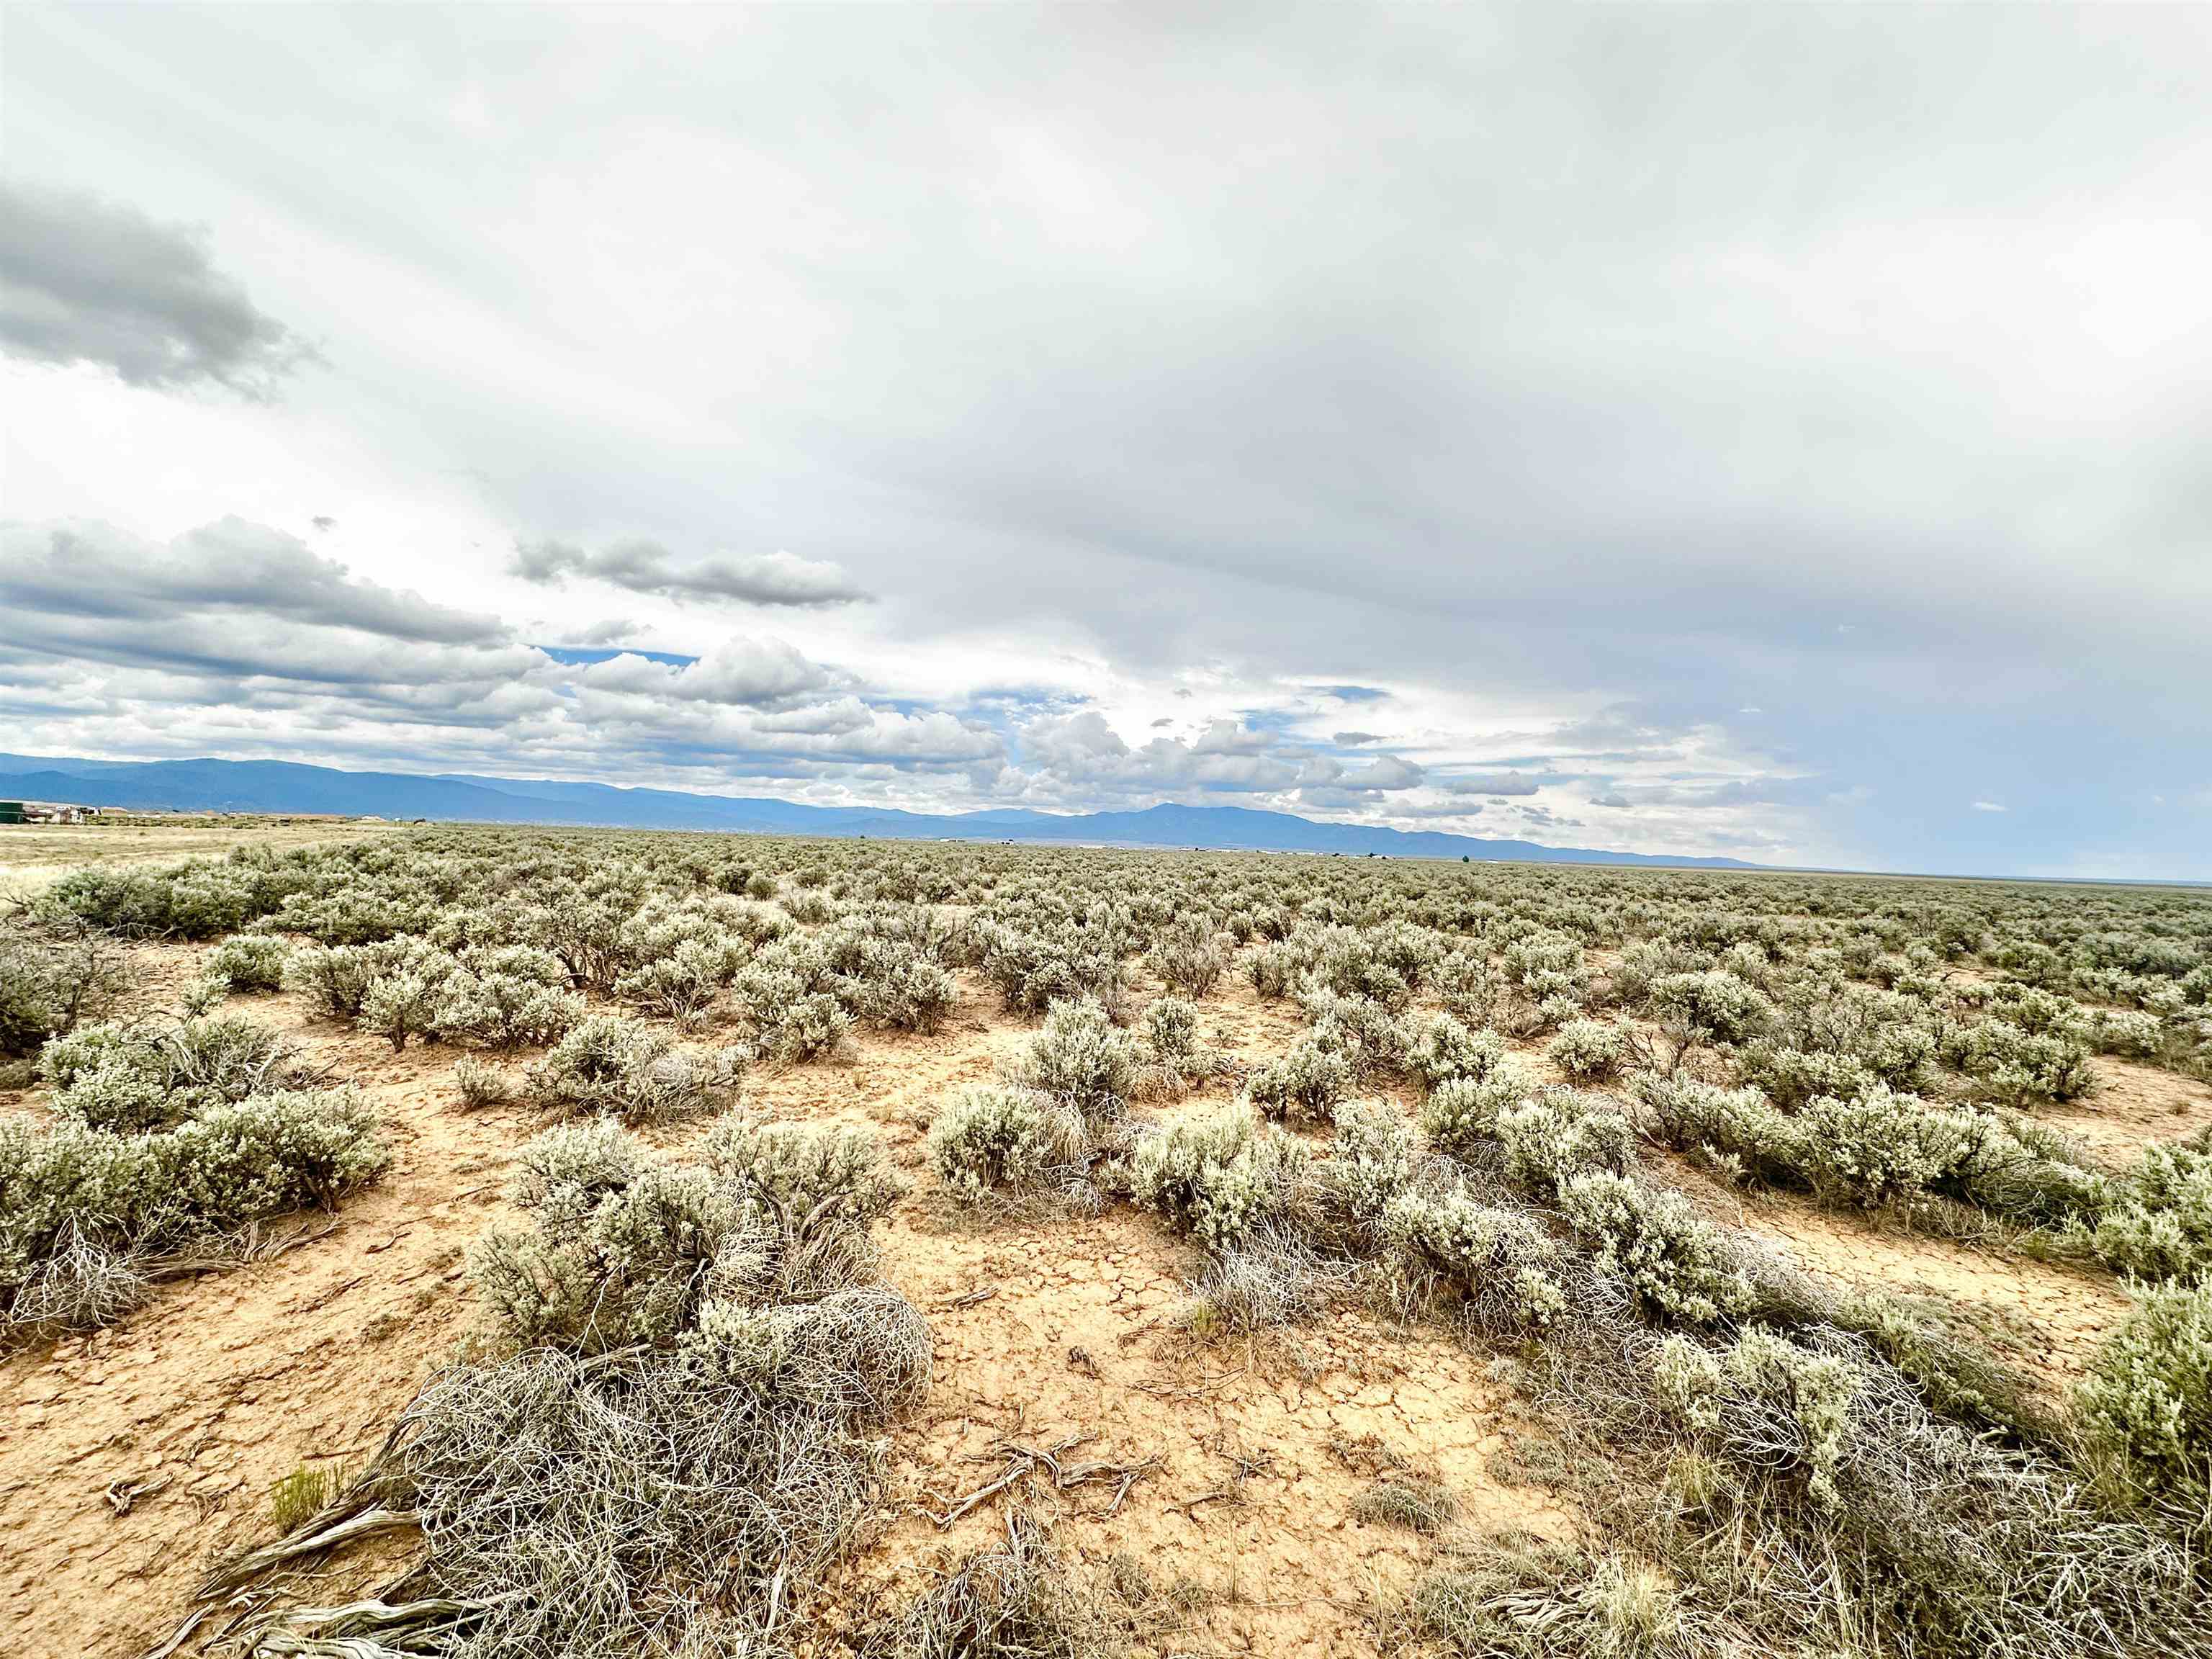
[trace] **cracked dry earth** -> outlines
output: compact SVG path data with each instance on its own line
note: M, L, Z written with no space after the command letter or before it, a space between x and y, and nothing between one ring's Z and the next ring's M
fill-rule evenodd
M1561 1494L1516 1483L1530 1460L1505 1456L1529 1431L1488 1358L1445 1337L1346 1312L1266 1345L1194 1346L1173 1323L1199 1260L1142 1214L1042 1214L987 1222L952 1216L922 1164L922 1133L947 1091L989 1077L1032 1033L965 978L959 1008L937 1035L860 1034L853 1060L751 1079L746 1102L766 1116L869 1122L883 1133L914 1190L880 1230L886 1270L935 1331L935 1378L927 1403L893 1431L889 1499L815 1601L811 1655L844 1651L834 1633L903 1602L935 1566L1003 1533L1009 1503L1026 1498L1060 1513L1061 1541L1086 1563L1129 1557L1192 1610L1151 1652L1323 1656L1375 1651L1370 1608L1475 1532L1516 1528L1565 1539L1580 1522ZM453 1050L389 1048L310 1017L283 995L234 1004L291 1032L312 1057L371 1092L396 1152L389 1175L338 1211L271 1231L268 1258L169 1284L113 1329L17 1352L0 1360L0 1649L21 1659L137 1659L175 1634L209 1560L270 1536L270 1486L301 1464L342 1469L367 1457L427 1376L454 1355L475 1318L463 1253L507 1212L502 1188L515 1152L544 1122L526 1107L463 1111L452 1081ZM1942 1290L2062 1388L2126 1304L2110 1280L1945 1243L1877 1234L1847 1215L1729 1196L1742 1218L1833 1278ZM1461 1501L1461 1519L1435 1540L1355 1518L1361 1492L1394 1459L1443 1479ZM1261 1002L1239 982L1204 1004L1210 1039L1248 1061L1279 1051L1302 1029L1295 1010ZM202 947L147 945L136 951L149 1006L167 1006L197 971ZM338 1561L310 1593L340 1597L382 1582L404 1559L389 1539ZM2109 1130L2118 1146L2182 1110L2132 1097ZM34 1093L0 1094L0 1113L43 1110ZM647 1137L677 1151L704 1126L692 1123ZM1017 1478L953 1516L962 1502L1012 1474ZM2145 1073L2182 1099L2190 1085ZM176 1650L201 1651L210 1623Z

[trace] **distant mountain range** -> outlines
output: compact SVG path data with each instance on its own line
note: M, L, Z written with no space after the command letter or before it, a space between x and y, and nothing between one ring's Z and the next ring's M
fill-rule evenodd
M53 800L139 810L361 815L481 823L584 825L902 839L1000 840L1683 867L1753 869L1762 866L1732 859L1656 856L1305 819L1291 814L1237 807L1161 805L1142 811L1065 815L1006 809L936 816L878 808L830 808L776 800L548 781L350 771L291 763L216 761L118 762L0 754L0 799Z

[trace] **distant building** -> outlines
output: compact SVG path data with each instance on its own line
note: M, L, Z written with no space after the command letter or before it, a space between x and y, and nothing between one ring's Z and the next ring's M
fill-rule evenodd
M57 823L71 824L86 823L95 814L97 809L76 804L32 801L0 801L0 823Z

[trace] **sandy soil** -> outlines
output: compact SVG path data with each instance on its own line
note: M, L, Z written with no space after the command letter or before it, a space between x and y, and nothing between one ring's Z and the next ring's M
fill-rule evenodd
M2081 1378L2100 1346L2124 1320L2132 1304L2112 1275L1877 1226L1853 1214L1773 1194L1745 1198L1741 1218L1752 1230L1782 1245L1807 1268L1843 1286L1942 1298L1959 1309L1996 1355L2042 1380L2057 1398Z
M1405 1334L1351 1313L1265 1348L1193 1348L1171 1323L1195 1261L1147 1218L1121 1214L952 1224L921 1165L921 1134L945 1093L991 1075L1033 1032L966 980L955 1015L933 1036L863 1034L849 1060L751 1079L747 1102L769 1116L866 1121L880 1127L915 1188L881 1231L888 1273L933 1323L938 1370L927 1405L894 1433L893 1493L866 1546L833 1575L820 1611L826 1629L902 1601L939 1554L999 1535L1017 1498L1060 1511L1061 1539L1085 1559L1130 1556L1188 1609L1156 1651L1322 1655L1372 1651L1366 1610L1450 1543L1358 1522L1352 1508L1383 1456L1425 1462L1465 1505L1461 1533L1511 1526L1564 1536L1576 1523L1561 1497L1499 1477L1518 1428L1510 1390L1476 1355L1434 1334ZM241 1000L369 1091L384 1113L398 1156L389 1176L274 1260L173 1284L118 1328L0 1359L0 1650L29 1659L132 1659L175 1630L207 1559L269 1534L269 1487L302 1463L343 1466L370 1451L425 1377L453 1356L474 1318L462 1253L502 1215L505 1172L540 1120L524 1108L464 1112L450 1082L453 1050L389 1048L307 1017L295 998ZM1801 1203L1746 1202L1743 1218L1838 1279L1938 1290L1984 1310L1994 1339L2069 1377L2126 1308L2111 1279L1873 1230ZM1056 1493L1038 1476L943 1528L934 1517L1004 1469L1009 1444L1045 1449L1072 1440L1073 1456L1145 1467L1114 1514L1100 1484ZM1205 1005L1206 1029L1246 1062L1278 1052L1302 1030L1296 1010L1228 980ZM2182 1080L2148 1072L2091 1103L2115 1146L2200 1107ZM197 973L198 947L140 947L149 1001L167 1001ZM674 1148L700 1131L694 1123L649 1137ZM0 1111L33 1109L27 1097L0 1097Z
M2176 1141L2212 1125L2212 1085L2164 1070L2112 1056L2097 1056L2092 1062L2098 1081L2098 1090L2086 1100L2042 1108L2035 1115L2079 1142L2092 1157L2121 1169L2132 1165L2142 1146L2150 1141Z

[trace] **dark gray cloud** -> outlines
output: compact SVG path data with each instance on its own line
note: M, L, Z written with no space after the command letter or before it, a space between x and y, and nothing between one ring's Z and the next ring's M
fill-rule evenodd
M313 351L284 325L257 307L240 283L215 269L204 229L160 222L132 207L88 195L0 180L0 344L9 355L47 363L98 365L133 386L172 388L210 383L261 398Z
M1487 772L1433 775L1431 781L1437 787L1452 795L1479 795L1494 797L1522 797L1534 795L1547 783L1557 781L1553 775L1509 772Z
M834 562L807 560L784 551L683 561L658 543L641 539L613 543L593 552L556 539L519 544L511 568L526 582L558 585L574 577L600 582L642 595L737 601L772 606L819 607L851 604L872 598Z
M159 544L98 520L48 524L0 523L0 606L46 615L153 619L204 610L247 611L302 623L347 629L399 640L447 644L488 643L504 638L504 626L491 616L459 611L362 580L283 531L228 516Z

